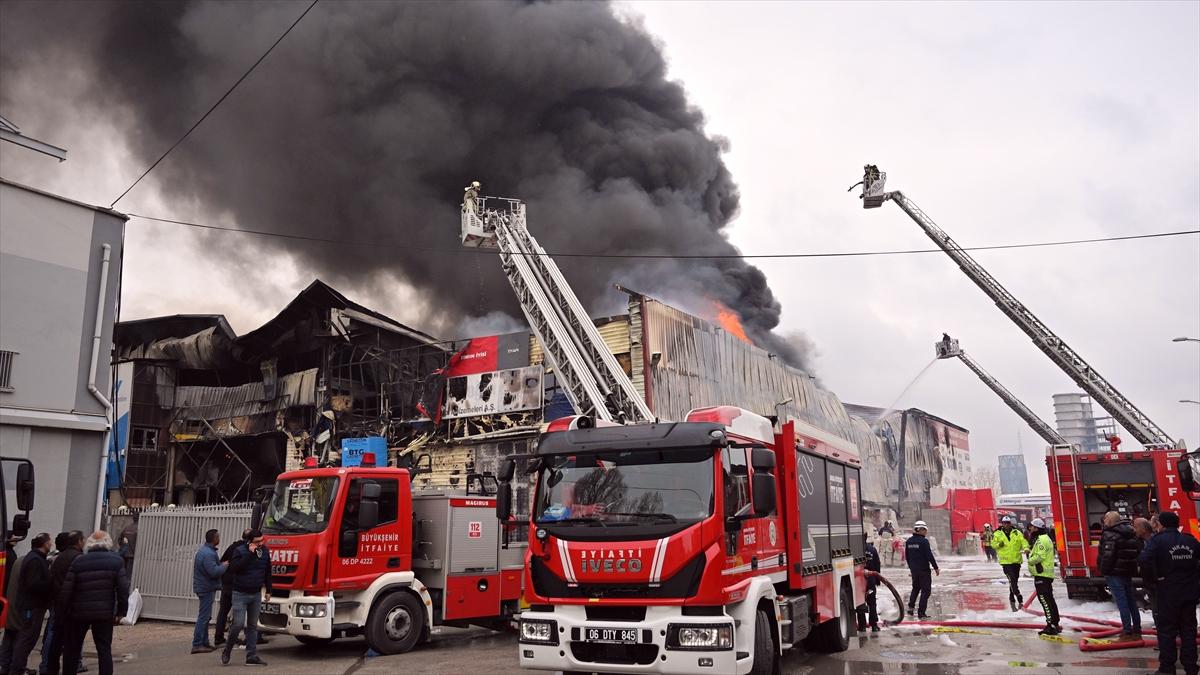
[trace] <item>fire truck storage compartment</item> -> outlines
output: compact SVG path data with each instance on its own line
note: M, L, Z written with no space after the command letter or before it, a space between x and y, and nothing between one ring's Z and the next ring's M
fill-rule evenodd
M443 621L498 616L501 604L502 578L498 560L499 530L495 517L495 498L438 493L417 493L413 497L414 521L414 544L413 567L418 579L428 587Z
M1080 462L1078 466L1080 480L1084 495L1087 528L1093 544L1098 542L1102 527L1103 515L1109 511L1119 511L1127 518L1148 517L1157 512L1157 496L1154 491L1155 480L1153 461L1147 460L1112 462Z
M796 572L808 575L831 570L833 557L851 556L858 558L864 555L864 544L862 540L861 501L858 468L848 466L813 453L799 451L797 457L797 488L799 493L801 560L792 565Z

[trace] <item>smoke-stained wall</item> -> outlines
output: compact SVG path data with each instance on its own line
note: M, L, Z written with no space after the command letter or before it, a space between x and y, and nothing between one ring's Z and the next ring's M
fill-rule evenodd
M390 292L398 279L418 288L429 310L421 325L441 335L497 310L521 316L495 258L459 251L457 205L468 180L481 180L488 194L520 197L529 203L530 227L551 252L730 255L737 253L724 234L738 210L739 191L722 158L728 141L705 133L704 118L678 82L670 81L661 47L639 24L618 18L609 4L593 2L491 2L321 2L219 108L147 180L161 188L166 205L185 203L237 227L363 244L347 245L210 234L210 259L254 269L285 253L314 274L359 291ZM0 107L15 119L64 119L116 129L139 171L172 145L305 8L305 2L86 2L6 2L0 29ZM774 334L781 308L760 270L742 260L582 259L563 268L569 281L592 313L608 313L622 302L609 286L619 278L698 311L714 299L737 312L751 337L790 364L804 368L802 342ZM140 212L145 186L139 186L120 206Z

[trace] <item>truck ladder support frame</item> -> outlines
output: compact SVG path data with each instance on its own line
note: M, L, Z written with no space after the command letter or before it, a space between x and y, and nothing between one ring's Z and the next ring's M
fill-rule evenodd
M489 209L483 211L483 219L494 232L504 271L531 327L543 347L545 355L573 406L582 414L592 414L604 420L617 423L654 422L655 417L611 352L556 264L528 231L525 220L525 205L515 200L505 200L511 205L507 213ZM473 211L463 210L464 221L477 217ZM484 204L493 197L479 199Z

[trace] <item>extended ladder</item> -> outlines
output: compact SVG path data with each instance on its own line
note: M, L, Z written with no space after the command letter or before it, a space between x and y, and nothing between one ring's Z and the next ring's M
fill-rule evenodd
M526 205L518 199L477 196L468 192L462 208L462 243L466 246L498 249L503 269L559 383L577 412L617 423L654 422L654 416L604 342L595 326L554 262L526 228Z
M861 198L865 208L877 208L890 199L915 221L935 244L951 257L964 273L992 299L1004 314L1014 321L1052 361L1144 446L1183 448L1182 441L1176 442L1154 423L1010 293L913 202L899 191L885 192L886 173L869 164L865 169Z
M983 369L960 348L958 341L943 333L943 339L935 343L936 356L940 359L958 358L971 370L1041 437L1050 445L1069 445L1068 441L1022 402L997 380Z

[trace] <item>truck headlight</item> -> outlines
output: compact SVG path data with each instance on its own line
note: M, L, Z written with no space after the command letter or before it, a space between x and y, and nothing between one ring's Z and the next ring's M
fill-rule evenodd
M733 648L733 628L731 624L702 625L676 624L668 624L666 645L668 649L689 650L727 650Z
M519 641L523 643L558 645L557 623L553 620L523 619L520 622L520 634Z
M303 618L318 618L325 617L327 613L327 608L325 604L317 604L305 603L296 605L296 616Z

